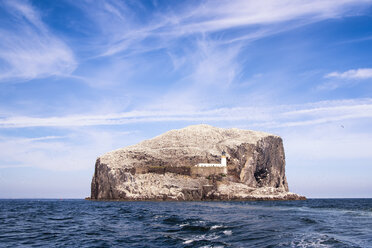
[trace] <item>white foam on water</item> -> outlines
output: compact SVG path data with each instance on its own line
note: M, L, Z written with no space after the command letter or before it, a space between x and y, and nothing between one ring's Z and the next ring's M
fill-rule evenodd
M210 227L210 230L219 229L217 228L221 228L224 226L220 225L212 225L214 226Z
M195 241L208 240L208 241L218 239L220 236L214 234L210 235L206 235L205 234L201 235L198 235L192 238L184 239L186 240L182 243L185 244L189 244Z
M304 235L301 237L291 242L291 247L299 247L303 248L314 247L323 247L325 248L330 247L334 247L334 244L324 244L323 242L329 241L334 238L329 236L316 233L312 233L310 234Z
M221 236L219 236L215 234L211 234L213 235L209 235L205 238L208 240L214 240L219 238Z
M224 234L228 236L232 235L232 231L230 230L226 230L222 232L224 233Z
M155 215L154 218L157 219L165 217L164 215Z
M186 223L185 224L181 224L178 226L182 227L187 226L190 224Z
M187 240L182 243L184 244L189 244L195 241L191 239L192 240Z

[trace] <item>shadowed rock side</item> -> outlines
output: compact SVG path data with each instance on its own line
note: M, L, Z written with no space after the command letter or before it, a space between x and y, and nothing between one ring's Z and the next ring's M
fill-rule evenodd
M282 140L279 136L266 133L247 130L218 128L207 125L196 125L177 130L172 130L154 138L143 142L107 153L97 159L91 187L91 199L100 200L288 200L305 199L305 197L288 192L288 186L285 174L285 158ZM219 163L222 151L226 151L227 161L227 174L213 172L212 167L209 175L202 175L195 173L195 164L202 163Z

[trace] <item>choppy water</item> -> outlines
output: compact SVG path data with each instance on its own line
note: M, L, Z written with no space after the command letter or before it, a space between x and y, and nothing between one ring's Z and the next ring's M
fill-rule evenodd
M0 247L31 247L35 246L54 247L212 247L372 247L372 199L314 199L305 201L271 202L94 202L82 200L0 200Z

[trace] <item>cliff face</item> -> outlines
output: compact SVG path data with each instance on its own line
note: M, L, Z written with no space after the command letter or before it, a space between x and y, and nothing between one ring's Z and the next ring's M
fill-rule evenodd
M280 137L266 133L247 130L217 128L207 125L196 125L177 130L172 130L154 138L143 142L107 153L97 159L91 189L91 199L134 200L233 200L256 199L303 199L303 197L288 192L288 186L285 175L285 158L282 140ZM218 174L205 177L193 175L192 171L195 164L202 163L219 163L222 151L226 151L227 159L227 174Z

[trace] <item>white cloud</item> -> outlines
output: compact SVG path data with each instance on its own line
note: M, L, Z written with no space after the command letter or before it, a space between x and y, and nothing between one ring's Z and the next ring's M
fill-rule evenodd
M183 16L178 20L177 24L181 23L181 28L183 28L188 32L210 32L227 29L251 25L277 23L292 20L301 17L320 19L336 17L345 13L345 10L355 4L366 3L370 1L326 1L288 1L290 0L282 1L269 0L263 1L248 1L237 0L233 1L208 1L190 14Z
M367 79L372 78L372 68L362 68L358 69L354 69L343 72L332 72L324 76L327 78L331 78L350 79Z
M137 9L141 13L142 6L132 6L141 3L125 2L119 2L110 0L92 5L86 0L72 3L84 11L94 25L97 31L90 40L97 56L112 57L119 54L121 60L125 55L125 64L117 66L123 73L119 74L113 73L103 73L109 80L102 80L100 76L96 77L97 72L88 73L95 79L85 78L83 82L88 82L90 86L110 86L111 82L124 82L133 81L129 72L138 67L139 54L154 50L168 54L176 71L182 69L182 79L178 79L164 94L155 96L156 101L148 104L154 106L166 106L170 102L174 105L192 109L200 105L209 105L205 107L214 107L211 95L219 99L224 95L217 91L224 87L228 87L239 75L241 62L237 62L242 45L255 40L329 18L337 18L346 15L361 14L353 11L370 3L370 0L351 1L347 0L335 1L330 0L302 1L277 1L273 0L259 1L240 0L226 1L204 1L196 4L182 3L176 8L154 8L145 18L140 18L136 14ZM100 69L105 72L112 70L105 65ZM231 29L237 32L224 32ZM249 59L248 53L244 59Z
M157 101L149 104L160 106L172 101L174 106L181 104L185 107L193 108L202 104L210 105L211 99L201 99L206 97L204 93L208 92L216 98L224 97L217 91L220 86L228 87L239 75L240 66L242 61L237 62L241 47L249 42L278 33L287 31L314 22L346 15L361 14L353 11L371 2L366 0L351 1L347 0L335 1L330 0L302 1L277 1L273 0L259 1L240 0L226 1L206 1L190 4L188 2L180 3L177 8L155 8L143 18L136 14L146 8L142 6L137 2L120 2L108 0L104 2L98 2L94 5L87 1L73 1L72 3L83 11L90 20L87 25L94 24L95 32L91 34L89 47L93 48L95 55L113 58L116 54L123 62L114 61L118 66L113 65L109 67L105 65L96 71L88 74L92 79L81 74L81 78L91 86L98 86L109 87L116 82L124 83L133 80L131 73L133 69L148 63L138 63L141 53L155 50L168 55L172 62L175 70L181 71L182 79L175 80L174 87L169 87L169 91L156 96ZM119 68L119 73L111 73L113 68ZM97 73L109 79L104 81ZM234 30L234 32L224 32L228 30ZM244 59L249 59L248 53ZM141 68L142 73L147 69ZM98 73L101 69L105 73Z
M345 120L363 118L372 118L372 99L359 99L357 100L342 100L318 102L300 105L282 105L274 107L240 107L211 109L207 110L197 109L177 109L171 108L171 110L146 110L107 114L108 115L78 115L55 117L32 117L22 116L4 117L0 119L0 128L44 127L68 127L109 125L121 125L137 123L166 122L188 121L191 122L226 122L238 124L242 122L251 127L274 128L315 125Z
M140 43L149 36L157 40L151 45L157 50L159 46L168 47L171 40L190 35L199 34L208 34L225 30L246 27L251 27L243 33L233 37L229 37L219 36L220 41L225 39L225 41L235 41L263 37L278 32L288 30L289 23L278 26L277 24L296 20L294 27L330 18L336 18L345 15L359 14L355 10L371 3L371 0L343 0L337 1L327 0L277 1L273 0L259 1L235 0L231 1L209 1L203 2L196 6L184 6L182 11L175 9L164 12L157 12L146 20L141 20L141 25L131 14L130 9L122 6L119 9L123 12L114 14L107 8L100 8L98 18L96 14L93 19L101 25L105 31L111 33L111 39L107 50L102 55L110 55L130 49L141 47ZM88 12L92 12L93 6L79 5ZM267 29L268 26L274 24L273 30ZM108 20L111 27L107 30ZM301 17L302 21L298 21Z
M26 1L5 1L3 5L4 9L7 13L9 27L0 29L0 37L1 41L0 46L0 79L1 81L8 80L25 80L63 74L69 74L75 69L77 64L72 51L63 41L51 33L51 32L41 19L39 13Z
M96 157L108 151L119 148L124 145L128 145L131 140L130 135L134 132L109 132L96 129L76 129L69 132L69 135L61 137L57 136L51 136L31 138L15 137L4 136L0 137L0 168L29 167L33 167L47 169L51 170L68 171L80 170L94 167Z

